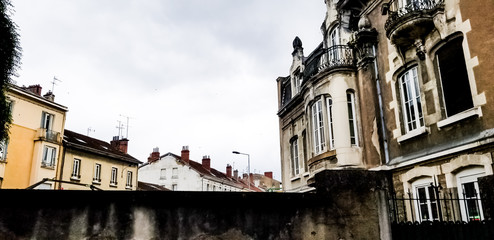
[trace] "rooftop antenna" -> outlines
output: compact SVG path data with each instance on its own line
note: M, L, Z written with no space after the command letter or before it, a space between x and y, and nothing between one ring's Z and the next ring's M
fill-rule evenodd
M120 114L121 117L125 117L126 119L126 136L125 138L129 139L128 138L129 123L129 121L130 117L128 116L127 116Z
M53 81L51 82L52 84L52 94L54 91L54 86L57 85L56 82L57 81L61 82L61 80L57 79L55 75L53 78Z
M123 131L121 130L125 128L121 122L121 121L118 120L117 123L118 121L118 126L116 127L118 130L118 137L120 140L121 135L122 136L121 132Z
M90 132L95 132L95 130L90 127L87 129L87 135L88 137Z

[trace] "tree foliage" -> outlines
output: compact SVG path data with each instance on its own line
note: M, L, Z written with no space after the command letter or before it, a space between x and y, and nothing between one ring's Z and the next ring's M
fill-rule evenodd
M16 71L20 64L21 50L19 43L19 36L17 32L17 27L10 17L11 13L12 5L9 0L0 0L0 75L0 141L8 138L8 133L12 120L9 105L6 98L6 91L11 80L11 76L15 75Z

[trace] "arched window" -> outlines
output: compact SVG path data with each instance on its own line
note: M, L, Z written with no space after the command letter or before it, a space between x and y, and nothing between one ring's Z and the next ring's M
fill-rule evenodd
M478 178L485 175L485 171L483 167L479 166L478 167L470 168L464 170L456 174L459 199L463 199L461 200L459 205L461 210L462 220L467 222L474 221L479 221L484 220L484 217L482 209L482 204L480 199L480 195L478 183Z
M414 204L415 214L418 220L423 221L428 221L439 220L439 216L437 200L436 193L434 187L432 183L432 177L425 177L417 180L412 183L413 193L413 200Z
M420 127L424 126L424 122L422 109L421 102L417 71L417 65L402 74L399 78L399 85L401 97L402 113L403 119L405 124L405 129L407 133L416 129Z

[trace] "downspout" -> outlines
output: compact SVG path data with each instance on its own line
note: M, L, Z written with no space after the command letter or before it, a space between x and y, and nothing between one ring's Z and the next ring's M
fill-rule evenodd
M389 163L389 153L387 137L386 130L385 126L386 126L385 122L383 104L382 96L381 91L381 87L377 63L376 47L377 46L373 45L373 63L376 82L376 86L378 98L379 107L379 111L381 123L382 136L383 140L384 153L385 157L385 163Z
M63 145L63 139L62 141L62 145L61 145L63 150L62 151L62 160L60 164L59 163L60 167L60 176L59 180L63 180L63 173L64 165L65 161L66 149ZM62 183L61 182L57 184L58 186L59 191L61 188Z

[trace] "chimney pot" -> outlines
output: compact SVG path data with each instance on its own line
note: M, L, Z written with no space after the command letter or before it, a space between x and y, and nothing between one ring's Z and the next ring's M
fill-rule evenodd
M228 164L227 165L226 170L226 174L228 178L232 178L232 166Z
M181 157L182 161L187 162L185 163L189 163L190 159L189 158L189 147L187 146L183 146L182 149L181 153Z
M159 148L155 147L157 148L153 148L153 152L150 155L150 157L148 157L148 162L151 162L149 163L159 160L160 157Z
M42 88L39 84L35 85L31 85L27 87L27 90L34 93L39 96L41 96L41 92Z
M264 172L264 175L269 178L273 179L273 172L269 171L271 172Z
M234 179L238 180L238 170L235 170L233 171L234 175Z
M210 171L210 161L211 161L209 156L205 155L204 157L203 155L202 163L202 167L209 171Z

